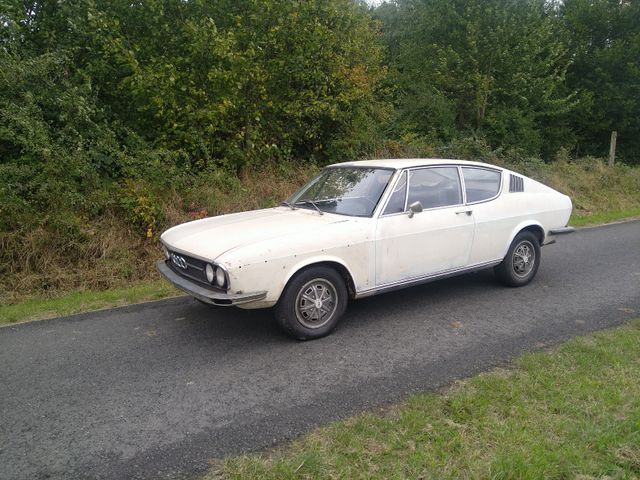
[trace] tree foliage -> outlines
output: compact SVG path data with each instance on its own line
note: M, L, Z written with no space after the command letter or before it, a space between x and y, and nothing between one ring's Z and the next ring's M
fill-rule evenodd
M312 1L268 0L228 0L212 1L153 0L142 2L118 0L60 0L56 2L36 2L24 12L19 35L23 47L36 53L65 52L72 58L76 74L88 78L97 91L98 102L110 116L154 145L186 152L192 165L231 164L238 167L251 160L290 157L321 159L346 148L348 154L360 153L371 141L361 130L376 121L381 113L381 104L376 95L376 85L383 74L380 46L374 41L375 31L364 9L348 0Z
M628 162L637 161L640 147L640 1L631 0L395 0L373 8L358 0L54 0L0 0L0 229L5 232L45 225L65 232L106 211L115 210L148 233L159 222L157 204L172 191L194 183L197 175L233 176L250 167L294 160L322 163L370 155L387 139L408 139L433 149L472 138L495 149L511 150L552 160L558 151L591 154L606 153L610 131L619 130L619 155Z
M451 140L458 132L484 135L493 146L519 148L531 154L557 149L562 141L555 133L575 104L574 95L565 85L565 77L570 57L566 46L559 37L556 19L548 13L543 0L399 0L394 4L382 5L379 14L383 22L389 55L388 59L397 83L397 128L416 132L442 140Z
M574 58L568 73L567 84L581 94L581 104L572 117L570 122L579 140L577 147L579 152L603 155L608 150L609 135L612 130L618 130L620 152L630 160L638 160L640 149L640 3L636 0L566 0L559 5L559 14L564 24L567 44Z
M348 0L291 1L287 0L154 0L135 2L120 0L60 0L48 2L13 0L0 0L0 166L3 178L0 226L4 229L49 221L48 212L67 219L119 207L138 212L140 206L131 201L132 182L146 181L146 190L158 190L158 185L168 185L163 177L181 178L222 169L233 174L248 166L293 158L321 163L330 158L351 158L372 150L377 126L386 114L386 106L376 90L385 73L376 28L364 6Z

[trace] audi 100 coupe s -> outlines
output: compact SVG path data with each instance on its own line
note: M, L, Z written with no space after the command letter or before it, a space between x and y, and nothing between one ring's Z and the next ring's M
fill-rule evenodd
M567 224L572 210L571 198L538 182L510 170L478 162L436 159L361 160L328 166L278 207L212 217L177 225L162 233L161 240L166 258L157 263L158 270L169 281L198 300L211 304L252 309L273 307L277 324L296 339L309 339L324 336L332 331L346 310L348 301L450 276L492 267L498 279L508 286L517 287L526 285L535 277L541 258L541 246L554 242L556 236L573 231Z

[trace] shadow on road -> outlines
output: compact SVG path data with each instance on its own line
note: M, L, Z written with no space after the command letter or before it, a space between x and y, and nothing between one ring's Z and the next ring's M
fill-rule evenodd
M429 308L435 305L444 304L459 296L461 301L466 297L480 295L491 295L494 290L502 290L506 288L498 283L490 269L475 273L467 274L358 300L351 300L343 318L332 336L354 336L361 330L368 330L379 322L387 322L390 315L396 316L405 312L409 314L419 308L428 316ZM193 300L185 310L180 321L182 321L183 335L196 336L203 342L211 341L217 343L221 341L253 344L256 340L260 340L266 346L294 341L279 330L275 322L271 309L249 310L211 306Z

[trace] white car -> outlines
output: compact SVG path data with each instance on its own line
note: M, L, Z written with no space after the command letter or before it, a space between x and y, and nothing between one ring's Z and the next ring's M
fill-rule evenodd
M278 324L287 332L298 339L318 338L331 332L345 311L349 299L356 299L467 272L493 267L498 278L508 286L524 286L532 280L540 266L540 246L554 242L555 235L573 232L567 225L572 209L570 198L538 182L506 169L478 162L436 159L399 159L349 162L328 166L279 207L207 218L179 225L164 232L161 237L166 259L157 263L158 270L173 284L202 302L251 309L273 307Z

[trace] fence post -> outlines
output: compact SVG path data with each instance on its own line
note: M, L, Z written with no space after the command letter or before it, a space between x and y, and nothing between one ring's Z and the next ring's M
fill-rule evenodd
M609 161L609 167L613 167L615 159L615 155L617 139L617 130L616 132L615 130L611 132L610 144Z

